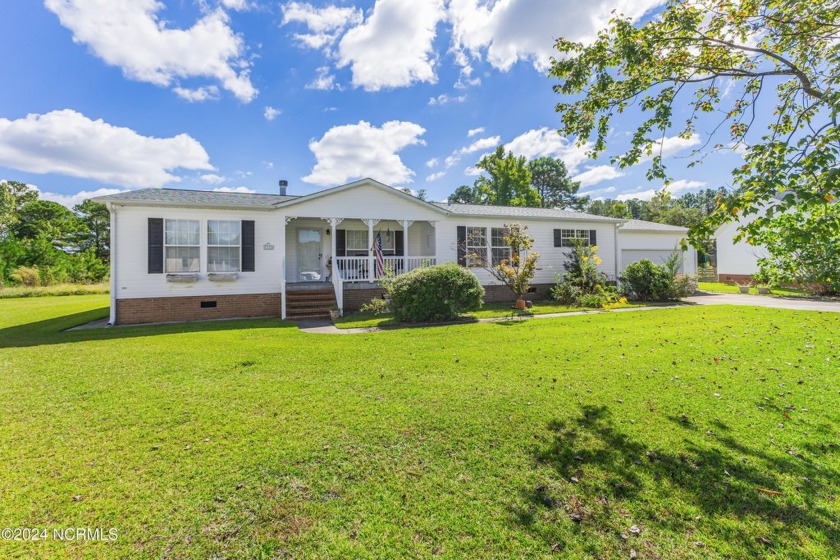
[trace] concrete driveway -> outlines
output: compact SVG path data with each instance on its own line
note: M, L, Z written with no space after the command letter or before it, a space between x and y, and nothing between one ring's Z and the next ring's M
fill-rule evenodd
M743 305L809 311L840 312L840 301L777 297L754 295L708 293L699 292L695 295L687 298L683 301L701 305Z

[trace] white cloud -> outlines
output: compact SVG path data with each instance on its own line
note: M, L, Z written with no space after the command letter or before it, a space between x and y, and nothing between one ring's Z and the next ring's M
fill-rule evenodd
M493 137L481 138L468 145L456 150L443 161L447 169L453 166L460 161L463 156L496 147L501 144L501 139L498 135Z
M357 124L336 126L328 130L321 139L310 141L309 146L317 161L311 173L302 179L307 183L324 186L341 184L358 178L370 177L388 184L404 184L413 182L414 172L403 163L398 153L406 147L426 143L420 138L426 130L418 124L400 121L388 121L378 128L365 121L361 121Z
M446 171L442 171L431 174L425 178L426 182L432 182L438 180L442 178L446 175Z
M707 185L705 182L693 180L683 180L685 179L671 182L666 188L673 194L677 194L686 191L701 188Z
M74 194L67 195L58 193L40 191L37 187L32 187L39 191L39 197L42 199L59 203L68 208L72 208L76 205L81 204L84 200L99 196L103 196L125 192L127 191L123 189L102 188L91 191L81 191Z
M220 8L206 14L189 29L176 29L168 27L167 22L157 16L165 6L157 0L45 0L46 7L57 15L62 25L72 31L75 42L86 44L99 57L108 64L120 67L128 78L167 87L184 78L203 78L218 81L222 87L244 102L249 102L258 94L249 77L249 63L245 57L246 48L243 39L231 30L227 14Z
M468 130L467 137L472 137L482 133L485 131L485 127L479 127L472 129Z
M252 194L257 192L255 190L244 186L239 186L235 187L218 187L213 189L213 191L218 192L245 193Z
M286 25L290 23L304 23L311 33L301 34L295 34L294 37L301 46L316 49L328 47L334 44L340 34L349 26L361 23L362 19L362 11L357 8L330 6L319 8L304 2L290 2L289 4L282 6L283 16L282 24Z
M75 111L67 109L43 114L30 114L18 120L0 119L0 165L33 173L53 173L96 180L107 183L131 187L158 187L181 179L169 172L179 168L194 170L212 170L207 152L198 141L186 134L181 134L171 138L159 138L143 136L131 129L112 125L100 120L92 120Z
M501 0L491 3L480 0L451 0L449 4L449 20L453 27L453 48L456 52L465 51L476 57L486 56L487 61L498 69L507 70L517 61L529 60L539 69L546 69L551 55L556 54L553 48L556 38L561 36L574 41L588 41L593 39L598 31L604 27L615 12L624 14L636 21L651 9L663 4L666 0L591 0L587 2L561 2L557 0Z
M439 158L433 158L429 160L428 160L425 165L429 168L433 168L437 166L439 163Z
M664 189L669 191L673 195L678 195L684 191L701 188L707 185L705 182L692 180L679 180L673 182L662 189L648 189L640 191L621 194L616 197L618 200L623 201L631 199L649 200L658 192Z
M609 165L599 165L591 168L571 178L575 181L580 182L581 186L584 187L590 186L604 181L618 178L624 176L625 173Z
M209 100L215 100L219 98L219 90L217 86L211 85L212 86L201 87L193 89L178 87L173 88L173 92L184 99L190 102L199 102Z
M457 96L453 97L446 94L442 94L436 97L431 97L428 102L428 105L434 106L435 105L443 105L447 104L451 102L460 103L466 101L466 95Z
M570 172L574 173L579 165L589 159L587 153L591 148L591 144L587 143L582 146L578 146L561 136L554 130L544 127L539 129L534 129L521 134L506 145L505 149L511 151L518 156L523 156L528 160L543 157L552 157L561 159L566 165Z
M251 5L245 0L221 0L221 4L226 8L237 11L244 11L250 9Z
M319 90L329 90L335 88L336 86L334 82L335 76L330 74L330 66L324 66L317 69L318 75L314 80L305 86L306 89Z
M479 176L482 174L482 170L474 166L469 166L471 167L467 167L464 171L464 174L468 176Z
M227 180L225 177L215 174L209 173L211 174L202 174L199 178L204 182L215 185L221 184Z
M639 163L644 163L650 161L656 156L661 155L663 159L689 148L699 145L702 141L698 134L694 133L687 138L676 136L666 137L656 141L652 146L652 151L650 155L645 154L640 159Z
M265 119L270 122L276 119L282 112L281 110L274 108L270 106L265 106L263 114Z
M371 14L364 23L347 31L338 46L338 67L351 66L353 85L369 91L408 86L416 82L436 83L434 42L437 24L445 17L442 0L377 0Z

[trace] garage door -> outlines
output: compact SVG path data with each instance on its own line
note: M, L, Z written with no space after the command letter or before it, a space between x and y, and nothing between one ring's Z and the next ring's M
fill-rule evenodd
M669 257L673 254L673 250L632 250L626 249L622 251L622 267L625 267L632 263L637 262L643 259L649 259L655 264L660 265L664 264ZM679 271L684 273L684 263L681 258Z

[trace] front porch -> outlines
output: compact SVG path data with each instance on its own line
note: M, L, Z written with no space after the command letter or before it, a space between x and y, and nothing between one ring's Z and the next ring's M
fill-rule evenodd
M438 263L435 221L428 221L311 217L286 217L285 234L285 255L283 261L283 287L284 299L287 290L299 291L309 284L321 286L331 285L335 294L335 304L340 311L344 309L344 286L375 289L377 280L387 275L399 275L421 267L433 266Z

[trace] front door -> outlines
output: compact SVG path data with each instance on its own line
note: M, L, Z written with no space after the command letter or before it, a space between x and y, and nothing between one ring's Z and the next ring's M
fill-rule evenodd
M314 229L298 229L297 232L298 275L301 282L322 281L322 271L321 262L322 258L321 239L321 231Z

